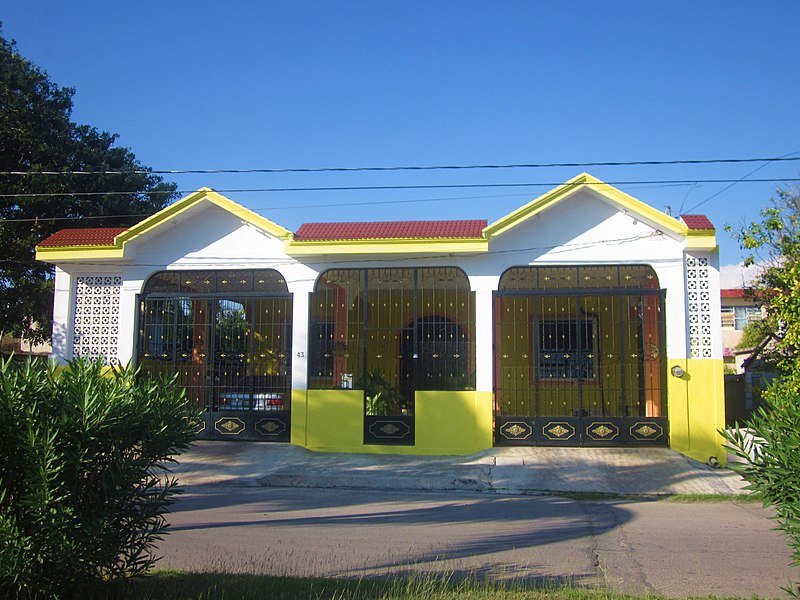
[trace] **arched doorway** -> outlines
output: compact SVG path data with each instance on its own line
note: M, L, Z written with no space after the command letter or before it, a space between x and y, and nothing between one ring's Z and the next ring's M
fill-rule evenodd
M186 388L188 398L204 411L203 421L197 425L200 438L290 441L290 428L292 297L281 274L274 270L221 271L162 271L151 276L145 284L140 298L139 331L136 354L138 363L147 372L177 376L178 382Z
M495 299L495 443L499 445L666 445L668 441L665 379L666 359L663 308L664 293L652 268L640 265L516 267L504 272Z

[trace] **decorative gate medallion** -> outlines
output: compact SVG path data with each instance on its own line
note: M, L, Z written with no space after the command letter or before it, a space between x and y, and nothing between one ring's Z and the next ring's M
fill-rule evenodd
M245 423L240 419L236 417L223 417L215 422L214 428L219 433L223 435L240 435L245 429Z
M566 422L550 422L543 427L542 432L545 437L550 440L568 440L575 435L575 428L570 424Z
M593 440L598 441L611 441L619 436L619 429L614 423L603 421L605 422L595 422L586 427L586 435Z

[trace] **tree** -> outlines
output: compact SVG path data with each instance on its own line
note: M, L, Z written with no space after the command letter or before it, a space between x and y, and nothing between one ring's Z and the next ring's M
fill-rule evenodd
M767 264L756 285L756 298L767 310L767 319L776 338L775 360L780 376L762 394L763 404L745 425L749 433L739 428L723 434L735 448L735 453L746 462L740 469L751 490L761 494L765 505L775 506L779 528L789 537L795 563L800 565L800 450L800 364L797 359L800 348L800 189L780 190L769 207L761 211L761 221L752 223L738 232L726 226L727 231L732 231L742 247L752 253L745 263L751 264L758 259Z
M750 350L756 347L776 330L768 318L763 320L755 320L746 324L742 330L742 337L736 345L735 349L740 350Z
M148 172L129 149L115 146L117 135L71 121L73 89L52 83L45 72L17 53L15 42L5 40L0 22L0 246L3 250L0 262L0 334L11 333L37 341L50 338L53 292L52 267L34 260L34 246L57 230L68 227L118 227L128 226L162 208L174 198L176 186ZM59 175L43 175L53 170ZM124 172L111 174L104 171Z

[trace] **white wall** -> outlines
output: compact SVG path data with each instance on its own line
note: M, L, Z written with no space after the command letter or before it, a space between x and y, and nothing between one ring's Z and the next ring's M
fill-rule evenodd
M293 385L296 389L305 387L308 294L312 291L318 275L331 268L361 268L451 266L462 268L468 276L477 300L476 379L478 391L492 390L492 291L496 290L501 274L511 266L574 264L646 264L652 266L658 276L660 287L667 289L666 310L668 352L671 359L687 356L687 344L684 240L660 231L652 224L634 218L617 207L586 190L490 240L489 253L452 255L379 255L367 260L363 257L338 255L295 258L285 255L283 242L210 203L202 203L152 232L130 242L123 261L61 265L56 270L56 297L54 307L54 356L68 358L71 350L66 332L71 322L70 309L74 276L78 274L121 273L123 280L120 314L119 357L123 363L134 358L136 298L148 276L157 271L175 269L276 269L284 276L294 297L293 362ZM710 253L716 301L715 309L719 315L718 266L715 253ZM715 339L720 339L718 316L713 322L717 330ZM717 351L721 358L721 343Z

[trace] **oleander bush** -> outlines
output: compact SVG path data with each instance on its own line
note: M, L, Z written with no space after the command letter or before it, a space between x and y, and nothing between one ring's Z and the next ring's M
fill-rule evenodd
M761 327L761 333L768 333L773 343L763 348L768 351L764 358L777 369L779 376L762 395L763 405L744 426L748 431L746 436L738 427L732 432L722 432L746 465L738 467L751 489L760 493L765 505L775 507L778 527L786 536L793 551L794 565L800 565L800 188L779 190L769 206L761 211L761 221L752 223L739 231L726 227L739 242L741 247L753 253L746 259L745 264L761 264L762 270L751 293L754 300L766 309L766 318ZM799 595L797 589L786 589L795 596Z
M783 377L772 382L762 395L762 404L746 423L731 430L722 432L736 455L743 459L743 463L733 466L749 484L749 489L759 494L765 506L775 507L778 527L786 536L793 551L794 565L800 565L800 373L787 373Z
M155 563L154 546L166 530L165 513L178 490L167 469L173 457L188 448L193 438L191 424L197 416L187 403L183 390L172 382L148 378L130 368L107 369L99 362L76 360L63 367L36 360L21 362L0 361L0 597L81 597L100 582L144 573Z

